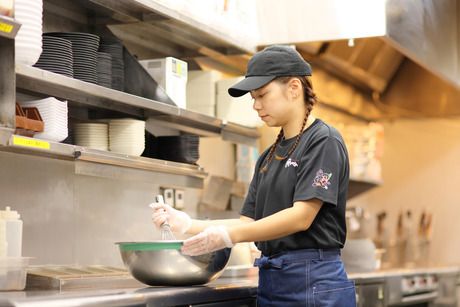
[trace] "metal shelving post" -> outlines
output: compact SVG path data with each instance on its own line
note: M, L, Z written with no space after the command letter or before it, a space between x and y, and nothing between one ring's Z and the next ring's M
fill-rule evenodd
M15 70L14 47L15 49L14 38L20 26L20 25L10 18L0 16L0 127L2 127L13 130L15 127L15 102L16 98Z

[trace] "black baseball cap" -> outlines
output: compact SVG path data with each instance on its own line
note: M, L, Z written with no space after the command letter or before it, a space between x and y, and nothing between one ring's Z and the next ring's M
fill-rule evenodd
M282 45L272 45L256 53L250 60L248 64L245 79L239 82L228 89L228 93L233 97L239 97L251 91L262 87L278 77L285 76L311 76L312 71L310 66L294 48Z

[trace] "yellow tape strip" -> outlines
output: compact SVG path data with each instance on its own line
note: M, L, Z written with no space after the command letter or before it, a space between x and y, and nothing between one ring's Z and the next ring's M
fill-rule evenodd
M50 143L45 141L27 138L22 137L18 136L13 136L13 145L28 147L41 149L45 149L49 150L50 148Z

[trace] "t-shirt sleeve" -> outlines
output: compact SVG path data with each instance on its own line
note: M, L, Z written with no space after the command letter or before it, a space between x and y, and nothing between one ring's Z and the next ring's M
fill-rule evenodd
M338 196L339 192L340 182L346 168L347 158L343 148L339 141L333 137L328 136L320 140L305 151L300 160L300 164L297 173L297 182L295 188L294 197L293 201L305 201L316 198L330 204L337 205Z
M268 150L266 150L259 158L255 166L254 173L253 177L249 186L247 195L244 202L243 206L239 214L250 218L255 219L255 209L257 189L257 185L259 172L261 165L265 158L267 154Z
M254 171L254 175L249 186L247 195L240 213L242 215L250 218L255 219L255 205L256 201L257 181L257 174L258 170L257 169Z

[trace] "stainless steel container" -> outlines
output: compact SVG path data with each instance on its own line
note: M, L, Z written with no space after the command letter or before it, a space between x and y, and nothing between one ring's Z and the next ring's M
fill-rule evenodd
M231 249L225 249L199 256L190 256L184 255L179 251L182 245L182 241L153 241L151 242L118 242L118 244L122 259L125 265L134 278L145 284L153 286L181 286L205 284L219 277L226 265L230 256Z

